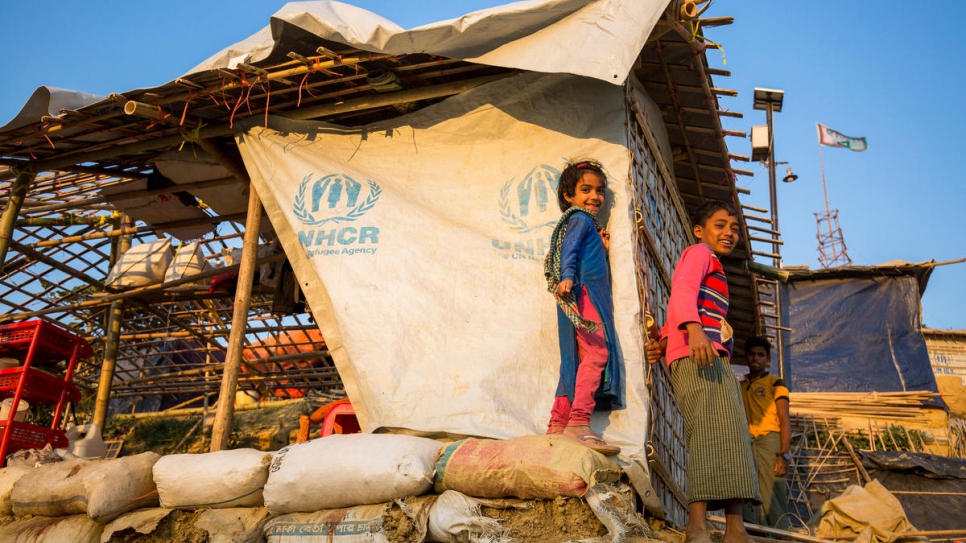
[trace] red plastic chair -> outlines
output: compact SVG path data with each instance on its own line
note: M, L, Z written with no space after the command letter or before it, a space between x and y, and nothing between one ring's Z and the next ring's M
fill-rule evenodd
M323 419L320 437L323 437L334 434L345 434L360 433L361 429L353 408L349 402L333 406Z

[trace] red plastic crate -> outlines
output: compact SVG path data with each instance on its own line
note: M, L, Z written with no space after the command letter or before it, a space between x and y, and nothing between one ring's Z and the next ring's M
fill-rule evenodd
M39 361L63 360L70 358L76 345L80 344L79 358L88 358L94 354L86 340L66 330L42 320L33 320L22 322L0 325L0 354L17 354L21 357L25 356L33 337L39 333L40 337L36 352Z
M63 389L67 389L66 402L79 402L82 396L78 388L72 383L66 382L61 378L42 371L30 368L24 377L25 381L22 397L33 405L57 404L60 399L60 394ZM24 371L22 367L17 367L0 370L0 399L12 398Z
M42 449L49 443L55 448L65 448L69 445L69 441L64 430L46 428L23 422L13 422L7 454L13 453L19 450L31 448L36 449ZM4 421L0 423L0 436L5 430L8 422Z

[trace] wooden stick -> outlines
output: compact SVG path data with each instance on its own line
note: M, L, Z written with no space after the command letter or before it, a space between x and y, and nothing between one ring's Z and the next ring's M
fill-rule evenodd
M800 533L777 529L752 523L744 522L745 528L755 532L782 536L786 538L795 539L815 543L831 543L826 539ZM725 524L726 520L724 517L709 515L707 520L721 524Z
M99 239L118 237L125 234L135 234L150 231L163 230L167 228L178 226L191 226L208 223L213 224L229 221L244 220L245 213L236 213L231 215L213 216L161 223L136 227L127 227L123 229L71 236L66 236L61 238L45 240L23 246L27 247L36 248L54 246L69 243Z
M852 445L847 438L843 440L855 466L860 475L867 485L869 483L873 480L872 479L867 472L861 462L854 450Z
M205 418L203 415L192 427L185 435L175 446L168 450L168 454L172 454L176 452L202 424Z
M208 409L201 407L168 411L116 414L112 418L123 421L128 420L138 420L159 418L191 416L202 414ZM233 409L237 412L280 407L297 402L302 402L307 401L302 398L294 399L262 402L240 405Z
M251 291L257 259L257 251L263 207L253 183L249 188L249 203L233 315L231 332L228 342L228 348L212 433L210 448L211 453L227 448L232 425L234 402L237 389L238 375L242 361L243 343L246 332L249 308L251 300Z
M82 201L85 206L102 203L112 203L137 198L149 197L183 191L189 191L204 188L214 188L239 183L235 176L174 185L170 187L148 191L144 190L137 190L109 195L87 198ZM30 208L30 213L45 213L78 207L76 202L72 201ZM137 183L133 181L119 186Z

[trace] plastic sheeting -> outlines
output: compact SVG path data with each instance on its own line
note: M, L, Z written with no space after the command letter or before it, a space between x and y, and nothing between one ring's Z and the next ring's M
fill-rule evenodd
M862 451L863 463L869 474L895 495L902 506L909 521L919 529L928 531L962 529L964 525L963 513L966 509L966 460L920 453L885 451Z
M371 12L343 3L326 1L289 3L273 15L270 26L243 41L229 47L203 62L190 72L235 67L239 62L254 63L274 59L284 62L302 33L376 53L400 54L427 53L489 65L548 73L568 73L587 76L622 86L646 40L667 4L666 0L531 0L481 10L453 20L443 21L407 30Z
M290 50L311 55L322 39L377 53L399 54L428 53L481 64L548 73L568 73L592 77L617 85L623 84L648 37L667 5L667 0L528 0L477 11L456 19L438 22L407 30L376 14L348 4L328 1L289 2L272 16L270 24L248 38L225 48L192 69L186 74L222 68L234 69L240 62L251 64L287 62ZM59 114L61 109L77 109L100 102L105 98L77 91L39 87L14 119L1 128L1 132L39 122L43 116Z
M543 276L543 260L552 228L561 214L556 202L556 178L568 158L596 157L612 176L602 219L611 233L610 255L616 326L625 370L625 409L595 414L591 425L609 441L623 446L625 455L646 466L643 450L647 427L648 395L642 367L641 307L637 290L624 97L622 88L575 76L524 73L482 86L400 118L352 129L270 117L268 130L258 118L237 141L249 173L315 315L363 428L370 432L383 428L500 438L544 433L557 381L559 362L556 308Z
M783 304L786 325L794 331L785 334L784 351L787 378L794 392L854 392L939 391L918 322L920 293L917 279L911 276L816 280L793 280L784 285Z

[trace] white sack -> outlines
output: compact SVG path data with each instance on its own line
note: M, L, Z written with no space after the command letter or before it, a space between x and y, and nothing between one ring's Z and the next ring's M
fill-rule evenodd
M12 505L10 501L10 497L15 483L25 475L33 472L37 468L31 467L13 466L0 469L0 516L7 516L12 514Z
M280 450L275 455L264 491L264 501L272 515L303 511L307 512L386 502L391 500L424 494L432 489L434 469L442 444L434 440L404 435L380 434L335 434L326 437L291 445Z
M128 511L157 504L156 487L152 478L152 467L159 457L156 453L146 452L137 455L108 460L71 460L43 466L20 478L15 484L10 498L15 515L61 516L84 513L97 522L105 523Z
M101 537L102 543L108 542L114 533L130 529L136 533L146 535L152 533L163 519L174 510L157 507L134 510L133 511L123 514L105 525Z
M91 519L86 515L74 515L72 516L51 518L47 517L35 517L16 521L0 527L0 542L9 543L99 543L103 526Z
M153 478L158 490L160 504L164 507L186 509L248 507L258 507L263 504L262 491L268 478L269 465L273 454L251 449L235 449L199 454L179 454L162 456L153 467Z
M483 541L494 541L501 532L502 528L499 520L486 517L481 514L481 507L485 502L452 490L448 490L441 493L430 511L428 524L429 540L440 543L477 543Z
M132 246L116 261L105 280L105 286L116 288L132 288L161 283L172 260L171 245L170 240L166 238Z
M212 266L204 255L200 242L191 242L178 248L174 257L167 269L163 281L164 283L179 280L212 270ZM196 287L207 287L211 279L209 278L191 283L184 284L173 289L182 289Z
M556 307L543 275L543 261L552 229L561 214L555 198L556 179L568 158L594 158L602 162L610 177L602 220L611 234L609 255L616 328L624 363L624 409L595 413L591 425L632 460L643 464L649 397L643 373L642 315L635 260L634 207L630 199L630 154L627 143L624 89L582 77L525 73L469 90L409 115L352 129L270 117L268 130L260 118L236 139L253 181L316 318L364 431L393 428L503 439L544 433L557 384L560 366Z
M372 505L363 505L341 509L323 510L310 513L292 513L273 518L265 524L264 533L267 543L387 543L399 541L422 543L426 538L429 511L435 500L435 495Z

